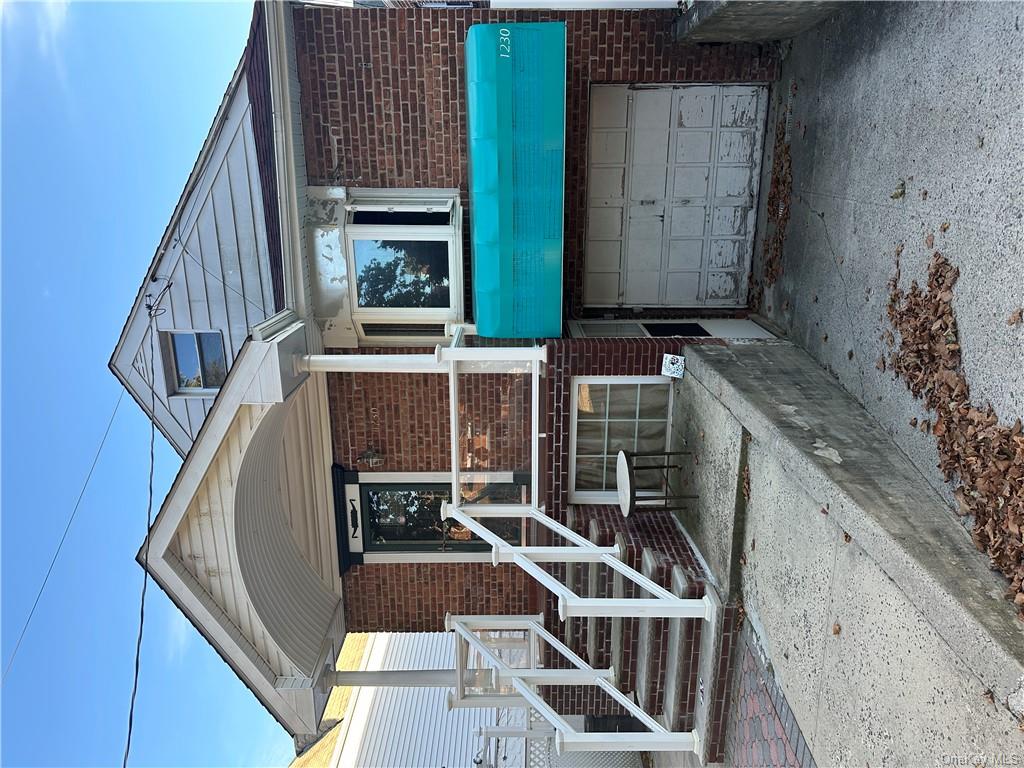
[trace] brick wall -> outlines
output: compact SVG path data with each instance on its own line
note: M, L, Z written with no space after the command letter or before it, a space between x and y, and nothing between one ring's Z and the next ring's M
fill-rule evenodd
M673 11L597 11L574 12L474 10L409 10L387 11L296 6L294 14L308 183L377 187L455 187L463 191L464 210L468 211L464 57L463 44L470 24L487 22L563 20L567 23L568 75L566 126L565 283L568 311L579 317L582 296L587 177L587 146L590 85L597 83L768 82L777 76L778 61L771 48L749 44L699 45L673 42L670 33ZM472 317L469 241L464 252L467 317ZM468 212L463 227L468 239Z
M335 461L348 469L389 472L448 472L451 468L449 389L448 377L442 374L344 373L327 375ZM511 471L528 465L530 460L530 379L522 374L464 374L459 376L461 466L466 469ZM387 348L359 348L360 354L423 353L433 349ZM382 456L383 464L372 468L358 458L370 446Z
M545 476L548 482L546 502L549 513L564 521L565 511L568 507L572 376L631 375L660 375L663 354L678 353L688 344L702 343L725 344L719 340L676 338L646 339L557 339L548 341L549 359L546 395L547 435Z
M468 614L528 614L536 611L533 607L534 586L530 578L521 570L511 565L494 566L484 563L402 563L354 565L343 577L344 608L347 632L393 631L443 631L445 612Z

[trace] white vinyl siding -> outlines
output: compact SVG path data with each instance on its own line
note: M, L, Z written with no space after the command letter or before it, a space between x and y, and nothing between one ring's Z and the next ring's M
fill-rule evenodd
M215 122L203 156L169 226L166 251L157 257L152 271L158 280L145 284L128 321L111 364L147 412L151 404L150 371L155 362L155 421L181 456L187 452L205 419L217 390L211 387L179 398L174 383L173 365L159 339L155 339L156 360L151 362L147 294L156 295L167 286L155 323L158 331L218 331L222 334L226 366L228 371L252 327L275 313L261 189L245 77L237 77L229 90L223 110Z
M525 710L482 708L448 709L449 688L385 688L362 687L355 689L340 731L331 764L340 768L409 768L413 766L445 766L449 768L476 768L473 761L481 745L476 730L481 726L525 726ZM373 633L364 656L364 669L369 670L443 669L454 667L454 637L451 633L433 632L429 633ZM523 739L510 739L502 744L502 754L508 757L498 763L508 768L524 765Z
M242 459L268 407L260 405L241 406L171 542L170 550L268 664L279 675L294 674L294 670L258 618L241 581L236 543L234 515L236 483ZM281 491L289 512L287 522L298 549L328 590L340 594L331 480L327 464L315 457L330 457L328 437L323 427L327 420L326 381L323 373L310 378L294 396L293 415L284 429L280 470Z

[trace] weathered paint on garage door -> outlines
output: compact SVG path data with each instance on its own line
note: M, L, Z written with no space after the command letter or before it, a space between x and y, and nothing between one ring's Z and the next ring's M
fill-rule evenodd
M768 93L763 86L658 86L598 85L591 90L588 226L584 300L589 306L744 306L746 297Z

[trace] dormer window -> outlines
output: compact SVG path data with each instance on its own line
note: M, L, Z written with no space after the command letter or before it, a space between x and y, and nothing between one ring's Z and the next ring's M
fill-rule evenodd
M171 370L167 370L167 377L170 391L180 394L194 394L199 395L215 393L224 382L227 374L227 366L222 335L219 331L167 331L162 334L165 353L165 360Z

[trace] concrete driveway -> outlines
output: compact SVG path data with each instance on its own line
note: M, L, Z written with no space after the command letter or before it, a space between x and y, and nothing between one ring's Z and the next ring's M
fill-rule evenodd
M925 282L928 259L936 248L961 270L953 302L959 324L965 370L975 403L990 402L1004 424L1024 417L1024 325L1009 326L1007 320L1024 302L1024 226L1021 183L1024 173L1024 4L1016 3L858 3L793 41L769 113L769 138L790 104L789 150L792 163L790 217L782 249L781 274L773 286L764 286L761 313L829 370L875 417L936 489L951 501L949 489L938 471L934 438L909 426L911 418L926 419L924 411L891 372L877 369L877 360L888 352L881 335L890 328L886 315L887 283L895 271L894 249L902 242L902 282ZM762 273L766 193L762 198L754 275ZM762 189L769 190L771 157L766 159Z

